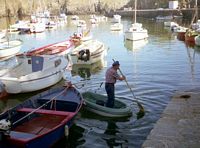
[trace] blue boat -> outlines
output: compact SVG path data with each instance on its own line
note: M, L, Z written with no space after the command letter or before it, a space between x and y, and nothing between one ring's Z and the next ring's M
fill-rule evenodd
M1 141L0 143L0 147L25 147L29 148L46 147L50 147L54 145L58 141L65 136L68 136L69 132L69 128L72 126L74 118L78 112L82 108L83 100L82 96L77 89L72 86L66 86L68 87L55 88L44 92L32 97L24 102L9 110L1 114L0 115L0 137Z

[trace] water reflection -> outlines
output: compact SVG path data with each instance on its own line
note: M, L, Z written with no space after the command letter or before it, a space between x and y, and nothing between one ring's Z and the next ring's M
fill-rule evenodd
M189 48L186 44L187 56L188 54L188 59L190 66L191 72L192 80L195 80L195 62L196 58L195 57L197 50L192 48Z
M121 31L110 31L112 34L117 35L122 35L123 34L123 30L119 30Z
M124 141L123 139L119 139L119 136L118 138L117 133L121 133L118 131L118 127L114 121L110 120L111 121L107 121L107 127L104 133L104 134L109 135L103 138L106 142L108 147L112 148L113 147L126 147L125 145L129 142L126 140Z
M125 48L127 48L127 49L132 51L137 50L145 46L148 42L148 40L146 39L144 40L133 41L129 40L125 40L124 43Z
M72 66L72 70L71 72L72 76L76 76L77 75L84 79L90 79L91 75L99 72L106 64L107 63L103 60L101 60L97 62L90 65L86 64L88 65L84 64L86 65L74 65Z
M196 52L200 53L200 46L196 46L193 48L197 51Z

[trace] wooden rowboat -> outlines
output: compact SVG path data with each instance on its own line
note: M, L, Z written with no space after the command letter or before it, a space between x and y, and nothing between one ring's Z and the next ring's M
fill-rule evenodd
M107 96L91 92L86 92L82 93L82 94L85 101L86 107L86 109L99 115L107 117L128 117L132 115L132 112L131 107L132 106L128 105L118 98L115 98L115 103L113 108L106 107L105 105L106 99L107 101Z
M69 129L72 125L74 119L78 112L82 108L83 100L81 94L74 87L70 86L71 87L64 87L51 89L35 96L31 98L11 109L1 114L0 115L0 135L1 139L0 143L0 147L26 147L30 148L43 147L50 147L63 137L68 135Z

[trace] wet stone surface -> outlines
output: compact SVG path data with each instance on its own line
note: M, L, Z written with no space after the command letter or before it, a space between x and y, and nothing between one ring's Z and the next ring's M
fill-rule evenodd
M184 148L199 148L200 144L200 93L194 92L177 92L169 103L168 105L161 116L161 117L156 123L145 141L142 146L144 148L175 148L179 147Z

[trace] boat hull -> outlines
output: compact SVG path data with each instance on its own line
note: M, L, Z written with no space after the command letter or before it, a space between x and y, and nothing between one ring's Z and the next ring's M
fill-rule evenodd
M32 97L24 102L16 106L11 109L12 115L7 111L0 115L0 121L1 121L9 116L9 118L12 123L10 131L6 134L0 130L0 132L4 137L3 141L0 140L0 147L24 147L28 148L43 147L51 147L58 141L62 138L69 135L69 129L73 124L74 119L78 112L81 108L83 103L83 99L81 95L74 87L70 86L65 86L67 87L54 88Z
M9 41L2 42L0 45L0 58L3 58L16 55L20 50L21 49L22 41L20 40L10 40L12 41L7 42Z
M71 60L73 64L92 64L97 62L101 60L105 57L106 53L106 48L105 50L104 44L98 41L92 40L85 42L81 44L81 45L74 49L70 55ZM80 51L84 51L84 53L86 52L85 49L88 49L89 50L89 54L88 58L86 54L86 57L80 57Z
M21 55L23 56L18 56L17 60L19 64L15 66L15 67L11 69L5 74L0 77L0 79L5 86L5 89L8 93L13 94L30 92L35 91L49 87L55 84L60 81L63 77L63 73L65 68L67 67L68 61L65 56L49 56L45 57L37 56L25 56Z
M115 103L114 108L110 108L105 106L105 102L106 102L107 98L106 96L90 92L86 92L82 94L86 104L86 109L97 114L102 116L114 118L119 117L128 117L132 115L131 107L120 100L121 99L115 98ZM104 104L100 104L98 103L99 101L104 103Z
M63 77L63 75L62 71L57 71L59 72L53 72L45 76L43 76L43 73L38 74L39 77L36 79L28 79L24 80L20 78L9 78L3 77L5 78L0 78L1 80L5 85L5 89L7 93L15 94L20 93L25 93L40 90L51 86L55 84L60 81Z
M125 39L134 41L143 40L148 38L148 34L146 30L142 31L126 31L125 34Z
M181 41L185 41L185 33L187 32L177 32L177 38Z
M196 36L195 39L195 44L196 46L200 46L200 36Z
M64 41L52 44L42 47L35 49L31 51L24 53L27 55L67 55L74 47L74 45L72 41L68 40L67 40L65 41Z

